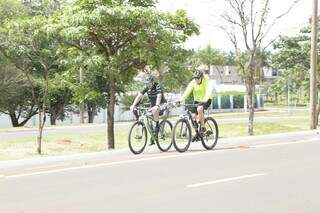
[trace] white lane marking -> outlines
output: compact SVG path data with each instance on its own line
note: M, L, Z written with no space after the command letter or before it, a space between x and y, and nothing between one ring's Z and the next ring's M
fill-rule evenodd
M94 168L108 166L118 165L131 163L140 162L151 160L164 159L179 157L190 156L194 155L205 154L210 153L208 152L203 152L201 153L191 153L179 154L168 156L161 156L155 157L145 158L130 160L114 162L106 163L102 163L93 165L89 165L73 167L68 168L45 171L29 173L13 175L6 176L6 178L13 178L30 176L37 175L53 173L68 171L75 170L83 169L88 168ZM220 150L223 151L227 151L225 150Z
M121 161L116 162L104 163L97 164L93 165L89 165L79 166L53 170L37 172L20 174L14 175L4 176L7 178L14 178L31 176L38 175L54 173L83 169L90 168L95 168L107 166L120 165L124 164L140 162L152 160L165 159L175 158L180 157L184 157L197 155L204 154L210 154L213 152L208 151L204 151L202 152L188 153L184 153L176 154L168 156L162 156L152 157L137 159ZM272 144L256 145L249 146L248 148L254 147L255 148L261 148L271 146L287 145L294 144L313 142L316 140L314 139L310 139L312 140L301 141L297 142L281 143ZM239 149L230 148L232 149L225 148L227 149L215 150L213 151L216 152L223 152L239 150ZM247 149L245 150L249 150L251 149Z
M212 185L212 184L228 182L238 180L249 178L257 177L259 176L263 176L266 174L259 173L258 174L254 174L241 176L229 178L222 179L211 181L204 182L200 183L187 185L186 187L191 188L199 187L208 185Z

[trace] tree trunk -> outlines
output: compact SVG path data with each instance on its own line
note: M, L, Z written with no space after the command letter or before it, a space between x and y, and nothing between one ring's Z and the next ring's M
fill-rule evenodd
M97 108L95 104L87 104L87 108L88 112L87 111L88 115L88 123L93 123L95 115L96 115L96 108Z
M248 99L247 97L248 103L249 112L248 129L248 133L249 135L253 135L253 129L254 113L254 100L252 88L247 92L248 94Z
M42 136L43 131L42 124L42 118L43 120L42 116L43 110L39 108L42 108L40 107L39 106L38 121L39 121L38 128L37 144L38 145L37 149L37 153L40 154L41 154Z
M11 121L13 127L19 127L19 123L17 118L15 112L13 112L9 111L9 114Z
M255 68L253 63L251 62L249 66L249 77L247 80L246 85L248 97L249 118L248 123L248 133L249 135L253 135L254 121L254 93L255 95L254 88L254 74Z
M43 130L46 120L46 102L48 94L48 69L46 65L44 64L42 64L45 70L44 73L45 86L44 89L42 106L41 108L40 103L38 104L39 108L39 130L37 139L37 143L38 145L37 150L38 154L41 154L42 150L42 142Z
M51 114L50 117L50 124L52 125L56 125L57 115L55 114Z
M114 137L114 116L115 98L115 85L113 76L111 74L110 79L108 87L109 85L109 97L107 109L107 125L108 143L108 149L113 149L115 148Z
M91 110L88 110L88 123L93 123L94 122L95 112Z
M37 110L34 110L33 112L33 106L30 110L30 111L26 117L24 118L23 118L22 122L19 123L19 117L20 117L19 115L17 116L15 111L11 111L10 109L9 114L11 121L13 127L20 127L25 125L33 116L37 114Z
M316 126L320 125L319 124L319 119L320 109L320 105L318 102L316 109L316 115L315 120L316 118L315 123L316 121Z

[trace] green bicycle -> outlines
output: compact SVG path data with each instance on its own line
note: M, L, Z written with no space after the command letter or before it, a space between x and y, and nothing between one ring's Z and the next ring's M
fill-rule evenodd
M166 152L171 148L172 144L172 130L173 126L171 122L167 119L169 112L170 107L167 103L162 110L164 110L164 114L165 115L161 116L161 120L159 124L160 129L159 127L158 138L153 124L156 122L153 120L153 116L149 109L144 107L136 107L135 109L137 113L139 118L131 127L129 133L128 141L129 147L131 152L135 154L139 154L143 152L147 144L148 140L148 131L152 140L162 152Z

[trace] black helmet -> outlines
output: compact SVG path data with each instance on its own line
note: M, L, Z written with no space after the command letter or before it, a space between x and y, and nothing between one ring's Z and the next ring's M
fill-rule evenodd
M203 76L203 72L199 70L197 70L193 73L193 77L198 79L202 77Z
M155 81L153 76L150 75L148 76L144 79L144 83L147 85L154 82Z

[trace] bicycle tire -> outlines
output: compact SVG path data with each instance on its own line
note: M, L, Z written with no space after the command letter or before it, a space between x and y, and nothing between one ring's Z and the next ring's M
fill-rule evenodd
M204 136L201 136L201 142L204 148L208 150L212 150L216 145L218 140L219 135L219 131L217 123L212 117L207 117L205 120L205 122L206 132ZM208 125L209 121L212 124Z
M145 126L143 122L139 121L136 121L131 127L129 132L128 141L129 148L131 152L135 154L139 154L143 152L147 144L147 131ZM133 143L133 139L137 139L136 138L132 138L133 133L136 127L137 129L140 124L141 128L141 138L142 142L137 144L139 145L137 147L136 144Z
M173 129L173 134L172 141L173 139L173 144L175 148L178 152L183 152L187 151L191 143L192 133L190 125L187 119L182 118L177 121ZM181 139L181 140L185 142L185 144L184 145L180 145L180 142L178 143L177 139ZM180 124L181 126L181 127L179 126ZM178 135L178 138L177 137Z
M172 123L168 120L162 120L159 125L160 127L159 134L158 132L158 137L156 141L157 146L162 152L166 152L171 148L172 144L172 131L173 127ZM170 132L165 132L166 128L167 125L170 129ZM166 141L164 140L167 139Z

